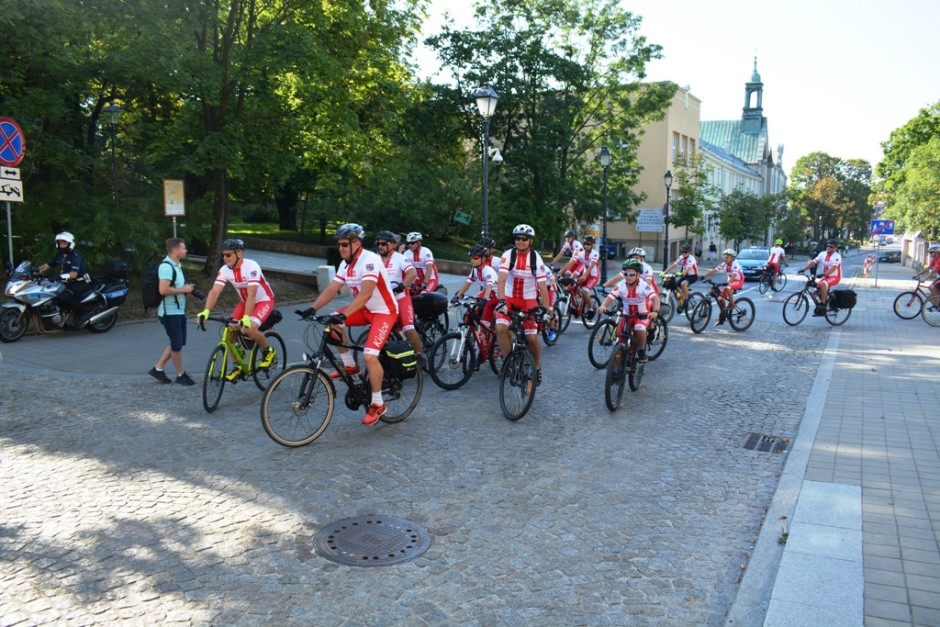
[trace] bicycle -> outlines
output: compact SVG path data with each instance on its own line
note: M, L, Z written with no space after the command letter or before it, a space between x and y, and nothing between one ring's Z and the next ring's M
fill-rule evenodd
M921 314L924 303L930 295L929 290L926 286L929 282L917 280L917 284L913 290L903 292L896 297L893 304L893 311L899 317L906 320L910 320L915 318Z
M774 273L771 271L770 267L765 265L763 268L758 288L760 294L766 294L769 289L775 292L783 290L787 282L787 277L785 273L781 271Z
M628 322L629 318L633 317L646 318L646 314L628 314L620 311L616 324L617 330L617 339L609 359L606 365L605 388L605 404L611 412L617 410L622 404L625 383L629 381L629 386L632 391L638 391L645 369L645 364L639 361L634 332Z
M924 321L929 325L935 327L940 327L940 294L935 294L926 298L921 309L921 315Z
M479 367L481 361L488 361L495 375L499 376L502 363L499 353L499 346L493 331L482 326L476 298L464 296L459 305L464 308L462 320L455 331L447 333L439 338L430 349L428 357L428 371L433 381L440 387L446 390L455 390L464 385Z
M735 297L733 308L722 292L722 288L728 286L726 273L723 279L705 279L704 282L710 285L709 291L702 301L697 304L691 315L690 325L693 332L699 334L708 326L712 313L712 299L719 308L719 315L728 321L731 328L737 331L744 331L752 325L755 317L755 306L749 298L743 297Z
M303 353L304 363L292 366L278 375L267 388L261 401L261 420L265 433L276 442L287 447L299 447L313 442L325 431L335 412L337 391L335 381L324 371L324 366L330 366L337 371L339 378L335 380L344 383L347 388L344 398L345 406L353 411L370 406L372 393L366 368L358 376L347 373L342 360L331 350L331 346L344 347L354 351L363 351L363 346L342 343L332 327L335 319L329 314L307 318L298 310L300 317L310 323L303 337L312 354ZM386 343L379 357L383 367L382 395L388 410L380 419L387 423L397 423L408 417L418 405L423 388L423 375L415 360L413 351L407 341L393 341Z
M499 398L502 411L505 417L512 421L518 420L525 415L530 408L534 399L535 390L539 383L537 370L534 358L530 352L524 332L523 323L528 319L536 319L544 315L545 310L541 305L525 311L511 309L506 313L510 318L509 330L512 334L512 348L504 360L499 377Z
M810 302L815 307L822 307L817 286L817 277L808 275L805 285L798 291L793 293L784 301L782 313L785 322L790 326L796 326L804 320L810 310ZM822 314L830 325L837 326L844 324L850 317L854 302L849 306L840 306L838 300L842 298L838 292L846 292L851 293L853 300L855 293L850 290L829 290L829 301ZM805 276L802 271L797 274Z
M262 356L260 347L252 340L229 325L240 323L236 319L210 316L198 324L200 330L205 331L205 320L222 323L220 342L213 350L210 356L203 381L203 391L202 398L204 409L211 414L217 408L226 382L234 384L251 377L262 392L268 387L272 379L285 368L287 359L286 346L281 336L269 329L283 318L276 308L261 327L269 346L275 347L275 360L270 366L260 367ZM238 373L236 378L230 379L234 371Z
M690 291L687 306L683 307L684 303L684 299L678 278L682 275L677 273L665 275L661 273L663 279L660 295L661 304L660 311L660 315L666 323L670 323L676 311L683 309L686 316L687 320L691 320L691 313L695 307L704 297L703 293L696 291Z
M592 332L589 342L588 353L590 363L597 369L605 369L617 341L617 323L619 319L620 309L609 311L607 318L598 325ZM647 344L646 348L648 360L652 361L662 354L668 341L668 324L658 315L647 329Z
M567 329L573 316L580 318L585 328L592 329L598 322L596 311L600 306L601 302L596 292L591 292L590 303L586 303L582 290L575 279L568 277L557 277L556 284L562 288L558 293L556 300L561 317L559 327L562 333ZM594 314L588 317L588 309L593 309Z

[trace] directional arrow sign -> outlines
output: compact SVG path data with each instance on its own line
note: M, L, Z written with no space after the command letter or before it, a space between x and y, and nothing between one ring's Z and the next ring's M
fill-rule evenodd
M0 179L15 180L17 181L20 180L20 172L19 168L11 167L0 167Z
M872 219L871 222L871 229L870 231L871 235L895 235L895 222L891 220Z

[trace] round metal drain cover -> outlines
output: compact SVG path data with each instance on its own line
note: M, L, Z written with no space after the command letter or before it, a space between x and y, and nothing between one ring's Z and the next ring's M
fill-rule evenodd
M342 564L360 566L385 566L410 560L424 553L431 544L429 533L420 525L398 517L376 515L350 518L338 521L322 527L314 537L314 547L317 554L331 561Z

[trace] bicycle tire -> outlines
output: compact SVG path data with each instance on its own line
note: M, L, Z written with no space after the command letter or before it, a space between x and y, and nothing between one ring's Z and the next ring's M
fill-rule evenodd
M214 348L208 361L203 382L203 393L202 397L204 409L210 414L217 409L226 381L226 375L229 362L225 346L218 345Z
M706 299L698 303L692 313L690 319L690 326L692 331L696 334L702 333L707 327L710 321L712 309L711 301Z
M559 309L561 315L559 327L559 333L565 332L570 324L572 317L572 309L571 304L567 296L559 296L554 306Z
M690 293L689 298L686 304L685 313L687 320L691 322L692 313L698 304L703 301L708 300L706 296L700 292L694 291Z
M629 386L632 391L638 391L643 375L645 367L644 363L639 362L637 354L633 351L629 350L627 358L627 364L628 380Z
M833 326L840 326L846 322L851 315L852 309L850 308L831 309L827 303L825 317L828 323Z
M437 386L445 390L456 390L463 386L473 374L475 367L475 351L473 346L474 342L469 329L465 329L467 336L459 355L455 354L463 337L463 333L456 331L445 334L432 346L428 358L428 371L432 379Z
M893 311L900 319L909 320L916 318L920 314L924 304L924 298L918 291L903 292L896 297L893 304Z
M772 281L770 275L765 272L761 276L759 283L758 288L760 294L766 294L771 288L771 283Z
M777 279L771 285L771 289L775 292L779 292L783 290L786 286L787 282L787 275L782 271L777 274Z
M269 331L263 334L267 341L269 346L274 346L276 355L276 360L269 368L261 368L257 366L263 356L260 347L256 345L252 348L250 359L250 363L252 368L252 377L259 390L264 391L273 379L286 368L287 358L286 344L279 334L273 331Z
M935 294L926 299L921 310L921 316L926 323L933 327L940 327L940 294Z
M586 329L592 329L596 327L599 321L600 316L598 310L600 307L601 303L596 293L592 291L589 300L590 304L590 308L593 312L589 319L587 315L587 309L582 311L582 323Z
M667 323L671 322L672 319L677 308L677 301L672 291L664 292L661 298L660 313L660 317Z
M423 380L424 374L421 368L416 368L414 377L406 379L391 378L387 377L383 380L382 395L387 408L386 413L382 415L381 420L386 423L395 423L400 422L409 416L418 405L423 391Z
M593 329L589 340L588 353L590 363L597 369L601 369L606 368L610 356L617 341L616 333L617 323L614 319L608 318L599 324Z
M556 311L553 307L550 318L541 320L538 324L539 331L546 346L553 346L557 343L559 335L557 328L556 317ZM550 334L554 330L554 337Z
M415 318L415 328L422 343L422 351L425 355L437 340L447 332L437 318Z
M605 404L610 411L616 411L621 405L623 397L623 392L626 381L627 351L626 345L622 342L618 342L613 351L608 362L605 378Z
M668 341L668 324L658 316L648 329L647 344L647 356L650 361L657 359L663 352Z
M504 417L511 421L516 421L522 418L529 410L533 402L537 385L537 373L533 356L526 349L518 349L513 351L505 361L499 378L499 396L500 404Z
M728 315L728 321L730 325L734 330L739 332L747 330L753 323L755 318L755 307L753 302L747 297L735 299L735 304L733 309Z
M783 318L786 324L790 326L795 326L801 323L807 317L810 307L809 300L803 291L792 293L784 302L782 312Z
M264 431L272 440L284 446L293 448L311 443L323 433L329 424L335 411L336 394L334 386L326 374L307 365L299 365L286 370L277 375L265 391L261 403L261 420Z
M490 348L490 352L489 350L490 357L488 361L491 369L496 376L499 377L501 373L504 362L499 345L498 339L494 333L491 339Z

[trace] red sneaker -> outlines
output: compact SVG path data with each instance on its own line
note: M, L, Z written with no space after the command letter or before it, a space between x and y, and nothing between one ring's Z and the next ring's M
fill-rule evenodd
M353 366L345 366L345 370L347 374L351 375L355 375L359 374L360 370L358 364ZM328 376L332 379L339 379L341 375L338 371L334 371Z
M371 404L367 412L362 421L363 425L370 426L376 424L379 420L387 411L387 407L385 404L381 405Z

